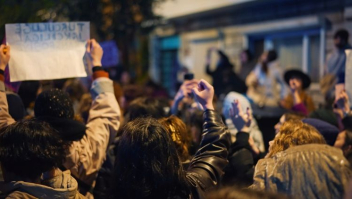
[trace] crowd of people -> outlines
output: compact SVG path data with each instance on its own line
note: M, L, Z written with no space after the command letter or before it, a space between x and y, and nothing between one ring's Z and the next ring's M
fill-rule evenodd
M125 71L119 81L113 81L101 63L103 51L100 45L93 39L87 42L86 54L91 60L92 72L90 92L78 79L22 82L17 94L8 90L4 82L4 73L11 56L11 46L0 45L0 198L112 198L141 199L168 198L221 199L328 198L348 198L352 193L352 174L351 170L352 156L352 115L347 93L342 89L329 105L334 115L335 122L318 115L324 110L318 110L311 97L305 91L311 83L310 77L299 70L289 70L283 74L277 61L278 55L274 50L263 53L257 64L252 62L244 63L239 76L232 71L233 66L223 52L218 49L219 61L216 71L210 71L209 55L206 70L213 78L213 84L206 81L189 78L181 84L172 100L167 99L167 92L150 80L142 87L136 86ZM252 106L265 107L281 107L287 110L275 127L275 138L269 143L264 143L262 132L255 117ZM333 60L329 60L327 75L333 75L338 83L344 82L344 67L335 70ZM346 49L348 42L348 32L341 30L335 34L336 47ZM344 54L339 53L331 58L341 64ZM217 108L219 97L226 94L222 102L222 111ZM241 57L248 61L250 57L248 50ZM327 99L331 99L331 92L326 92Z

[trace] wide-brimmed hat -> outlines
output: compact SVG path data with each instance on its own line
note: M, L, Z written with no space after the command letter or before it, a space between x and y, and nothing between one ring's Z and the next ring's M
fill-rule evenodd
M291 69L293 70L289 70L285 72L284 77L285 81L289 86L289 80L293 77L297 77L301 79L302 81L302 88L305 89L309 87L311 82L311 80L309 76L301 71L296 69Z

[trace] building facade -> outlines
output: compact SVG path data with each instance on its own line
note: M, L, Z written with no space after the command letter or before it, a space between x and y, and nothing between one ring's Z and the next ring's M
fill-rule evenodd
M220 8L214 5L204 4L204 11L195 9L194 14L190 8L186 12L172 12L167 18L167 23L155 29L151 37L151 57L150 74L153 79L168 88L171 94L177 89L173 87L177 78L177 72L183 65L195 74L195 78L210 80L205 71L205 66L207 50L212 47L219 48L225 52L235 66L235 71L240 71L239 55L242 50L249 49L256 60L264 50L274 49L278 52L280 65L283 70L297 68L302 70L311 76L313 83L311 87L311 92L319 92L319 80L323 76L325 63L328 56L334 49L333 40L333 33L340 28L346 28L352 35L352 0L268 0L246 1L233 1L219 0ZM200 5L208 0L196 0L196 4ZM216 56L212 55L213 69L216 62ZM183 9L175 7L169 5L170 9ZM316 101L322 100L317 96ZM216 7L210 10L210 6Z

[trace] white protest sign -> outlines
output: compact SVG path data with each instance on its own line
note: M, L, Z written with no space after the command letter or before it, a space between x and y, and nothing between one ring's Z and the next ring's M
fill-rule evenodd
M11 47L11 56L9 64L10 76L11 82L15 81L32 80L40 80L57 79L75 77L83 77L87 76L83 63L83 59L86 47L85 46L87 41L90 37L90 31L89 22L60 22L56 23L33 23L11 24L6 24L6 38L7 42Z

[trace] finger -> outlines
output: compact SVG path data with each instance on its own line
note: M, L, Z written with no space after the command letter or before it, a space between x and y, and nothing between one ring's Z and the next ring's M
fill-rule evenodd
M7 45L6 48L7 51L6 52L7 55L10 56L11 48L11 46L9 45Z
M188 88L192 88L197 87L198 83L197 81L191 81L193 82L188 82L183 85L184 87Z
M191 80L185 80L183 84L187 85L198 84L199 82L199 80L193 79Z
M1 55L4 54L4 50L6 46L3 44L1 45L0 46L0 53Z
M203 86L204 89L211 89L212 87L212 85L208 83L208 82L203 79L201 79L199 83L199 84Z
M237 111L236 112L237 108L235 103L231 103L232 108L231 106L230 110L232 111L232 116L236 116L235 115Z
M95 48L101 48L98 42L94 39L92 39L92 47Z
M240 109L238 105L239 101L237 100L236 99L233 108L234 106L234 114L236 115L240 115Z
M199 92L198 88L193 88L192 91L195 96L199 96L200 92Z
M229 110L229 114L231 118L234 117L234 113L233 108L230 108Z
M184 91L184 95L188 95L188 96L192 94L192 89L195 87L191 88L185 88Z
M239 116L240 115L243 115L243 111L241 107L241 104L239 100L236 100L236 107L238 111Z
M93 38L92 40L91 38L91 43L94 45L96 45L97 41Z
M89 54L91 50L91 40L89 40L87 41L86 50Z
M232 109L236 109L236 103L235 105L236 101L235 99L231 104Z
M346 92L343 92L342 95L343 99L348 100L348 96Z
M246 113L248 117L248 122L251 122L253 118L252 112L250 108L248 106L247 109Z

